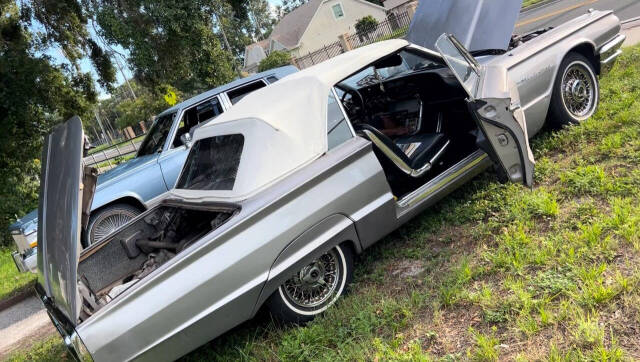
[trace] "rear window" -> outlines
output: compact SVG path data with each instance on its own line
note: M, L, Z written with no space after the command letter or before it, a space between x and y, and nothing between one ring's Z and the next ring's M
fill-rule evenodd
M244 137L241 133L229 135L217 136L199 140L193 146L186 161L182 174L176 186L177 189L203 190L232 190L234 185L239 165L244 143Z
M252 92L266 86L265 82L261 80L251 83L227 92L227 94L232 104L235 104L247 95Z

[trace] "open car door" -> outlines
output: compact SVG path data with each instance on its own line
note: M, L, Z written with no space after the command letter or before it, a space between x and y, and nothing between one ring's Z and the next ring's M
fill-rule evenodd
M521 182L531 188L533 182L534 158L529 146L525 116L520 104L519 95L516 85L509 80L506 68L502 66L481 66L455 37L444 33L436 42L436 47L445 61L468 94L468 105L482 133L477 140L478 146L488 154L496 165L504 170L509 180L515 182Z

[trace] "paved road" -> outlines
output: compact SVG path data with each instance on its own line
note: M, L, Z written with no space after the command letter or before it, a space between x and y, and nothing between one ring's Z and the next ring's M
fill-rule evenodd
M19 348L26 348L34 342L40 340L45 336L55 333L55 330L40 300L35 297L30 297L22 302L0 312L0 360Z
M622 20L628 19L640 16L640 0L558 0L547 5L527 11L522 13L516 26L516 33L522 33L541 28L552 26L557 26L567 21L585 13L589 8L593 8L597 10L614 10L617 16Z

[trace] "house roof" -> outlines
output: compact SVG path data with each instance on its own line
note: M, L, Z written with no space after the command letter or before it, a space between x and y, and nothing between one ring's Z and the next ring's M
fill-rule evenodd
M269 38L274 39L289 49L294 48L298 45L305 31L309 25L313 17L324 0L311 0L305 4L300 6L283 17L274 28Z

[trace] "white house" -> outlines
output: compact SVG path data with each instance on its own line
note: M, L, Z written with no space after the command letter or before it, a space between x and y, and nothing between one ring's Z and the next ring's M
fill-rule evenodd
M295 58L314 51L326 45L337 41L339 35L355 32L355 25L358 20L370 14L379 21L383 21L387 18L385 8L363 0L312 0L284 16L274 28L269 38L245 47L244 70L250 72L255 72L260 61L273 50L285 50L290 52Z

